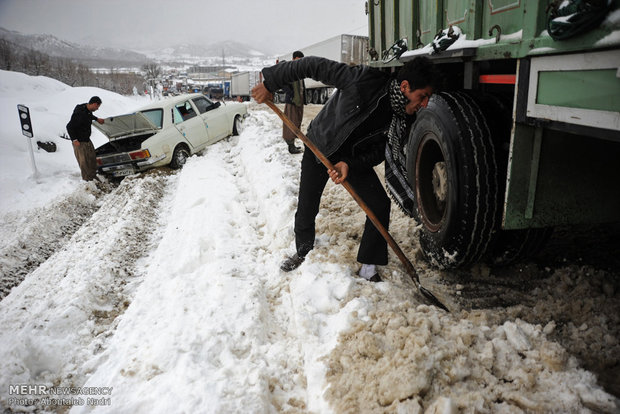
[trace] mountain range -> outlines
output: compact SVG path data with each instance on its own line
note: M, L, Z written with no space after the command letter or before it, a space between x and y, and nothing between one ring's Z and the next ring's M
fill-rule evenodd
M19 32L0 28L0 37L20 47L32 49L51 56L68 58L77 60L92 67L129 66L140 66L147 62L155 61L159 63L186 63L196 64L202 61L211 61L215 58L232 57L243 59L266 58L266 54L240 42L230 41L223 41L207 45L200 45L184 44L155 51L135 51L128 49L87 46L63 40L52 35L44 34L27 35Z

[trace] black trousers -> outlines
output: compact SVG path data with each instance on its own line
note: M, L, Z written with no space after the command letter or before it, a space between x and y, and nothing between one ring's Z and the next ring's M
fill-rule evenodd
M305 256L314 247L315 233L315 219L318 213L322 194L329 177L326 167L318 162L312 152L306 146L302 160L297 212L295 216L295 232L297 253L301 256ZM375 214L386 229L388 229L390 212L390 201L380 181L372 167L350 170L347 180L362 199ZM386 265L388 260L387 243L381 234L367 216L357 258L358 262L367 264Z

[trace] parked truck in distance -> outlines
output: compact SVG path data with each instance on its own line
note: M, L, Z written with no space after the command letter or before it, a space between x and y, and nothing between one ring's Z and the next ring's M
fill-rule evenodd
M364 64L368 63L368 37L364 36L346 34L342 34L327 39L318 43L299 49L305 56L317 56L348 64ZM324 84L311 79L304 79L305 91L305 99L306 103L322 104L327 101L333 88L329 85ZM289 53L277 57L278 61L291 60L293 51Z
M402 162L414 200L413 215L421 225L419 235L421 248L432 263L444 268L455 268L479 262L504 263L517 260L539 251L555 226L585 223L612 223L620 221L620 0L586 1L469 1L448 1L383 0L366 2L369 26L370 65L389 71L420 55L431 57L447 81L443 91L434 94L427 108L419 111L403 146Z
M254 86L262 81L260 71L245 71L243 72L233 73L231 79L231 98L243 101L249 101L251 96L251 91Z

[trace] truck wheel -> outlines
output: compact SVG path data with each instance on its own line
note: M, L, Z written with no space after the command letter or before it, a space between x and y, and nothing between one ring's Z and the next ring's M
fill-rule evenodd
M243 130L243 120L241 116L237 115L234 120L233 123L233 135L240 135L240 134Z
M329 96L328 91L326 88L322 88L321 91L321 97L320 102L321 104L325 104L327 101Z
M189 151L183 144L179 144L175 149L173 153L172 159L170 163L170 167L174 169L179 169L183 167L190 155Z
M420 111L410 133L407 149L407 164L408 180L415 193L414 214L422 226L420 233L420 245L431 262L442 268L455 268L478 262L487 251L492 241L494 232L498 227L499 207L498 170L491 133L483 113L473 99L464 93L441 93L433 96L427 108Z
M502 204L505 191L506 178L509 156L509 146L512 121L512 96L481 94L476 96L476 101L482 109L490 127L497 152L496 157L499 169L499 196L498 223L501 222ZM489 249L489 255L485 258L488 264L503 266L512 264L534 256L543 248L553 232L553 228L531 228L516 230L504 230L500 229L496 232L493 247Z
M316 104L320 103L319 92L318 88L313 91L313 99L312 103L315 104Z

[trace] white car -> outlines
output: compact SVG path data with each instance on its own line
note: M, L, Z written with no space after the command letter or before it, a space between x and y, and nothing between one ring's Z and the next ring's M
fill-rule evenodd
M245 104L213 102L201 94L191 94L178 96L145 106L134 113L106 118L104 124L92 123L95 127L108 137L110 142L96 148L98 171L105 175L120 177L133 174L150 168L167 165L173 168L180 168L189 156L230 135L240 133L244 118L248 115Z

